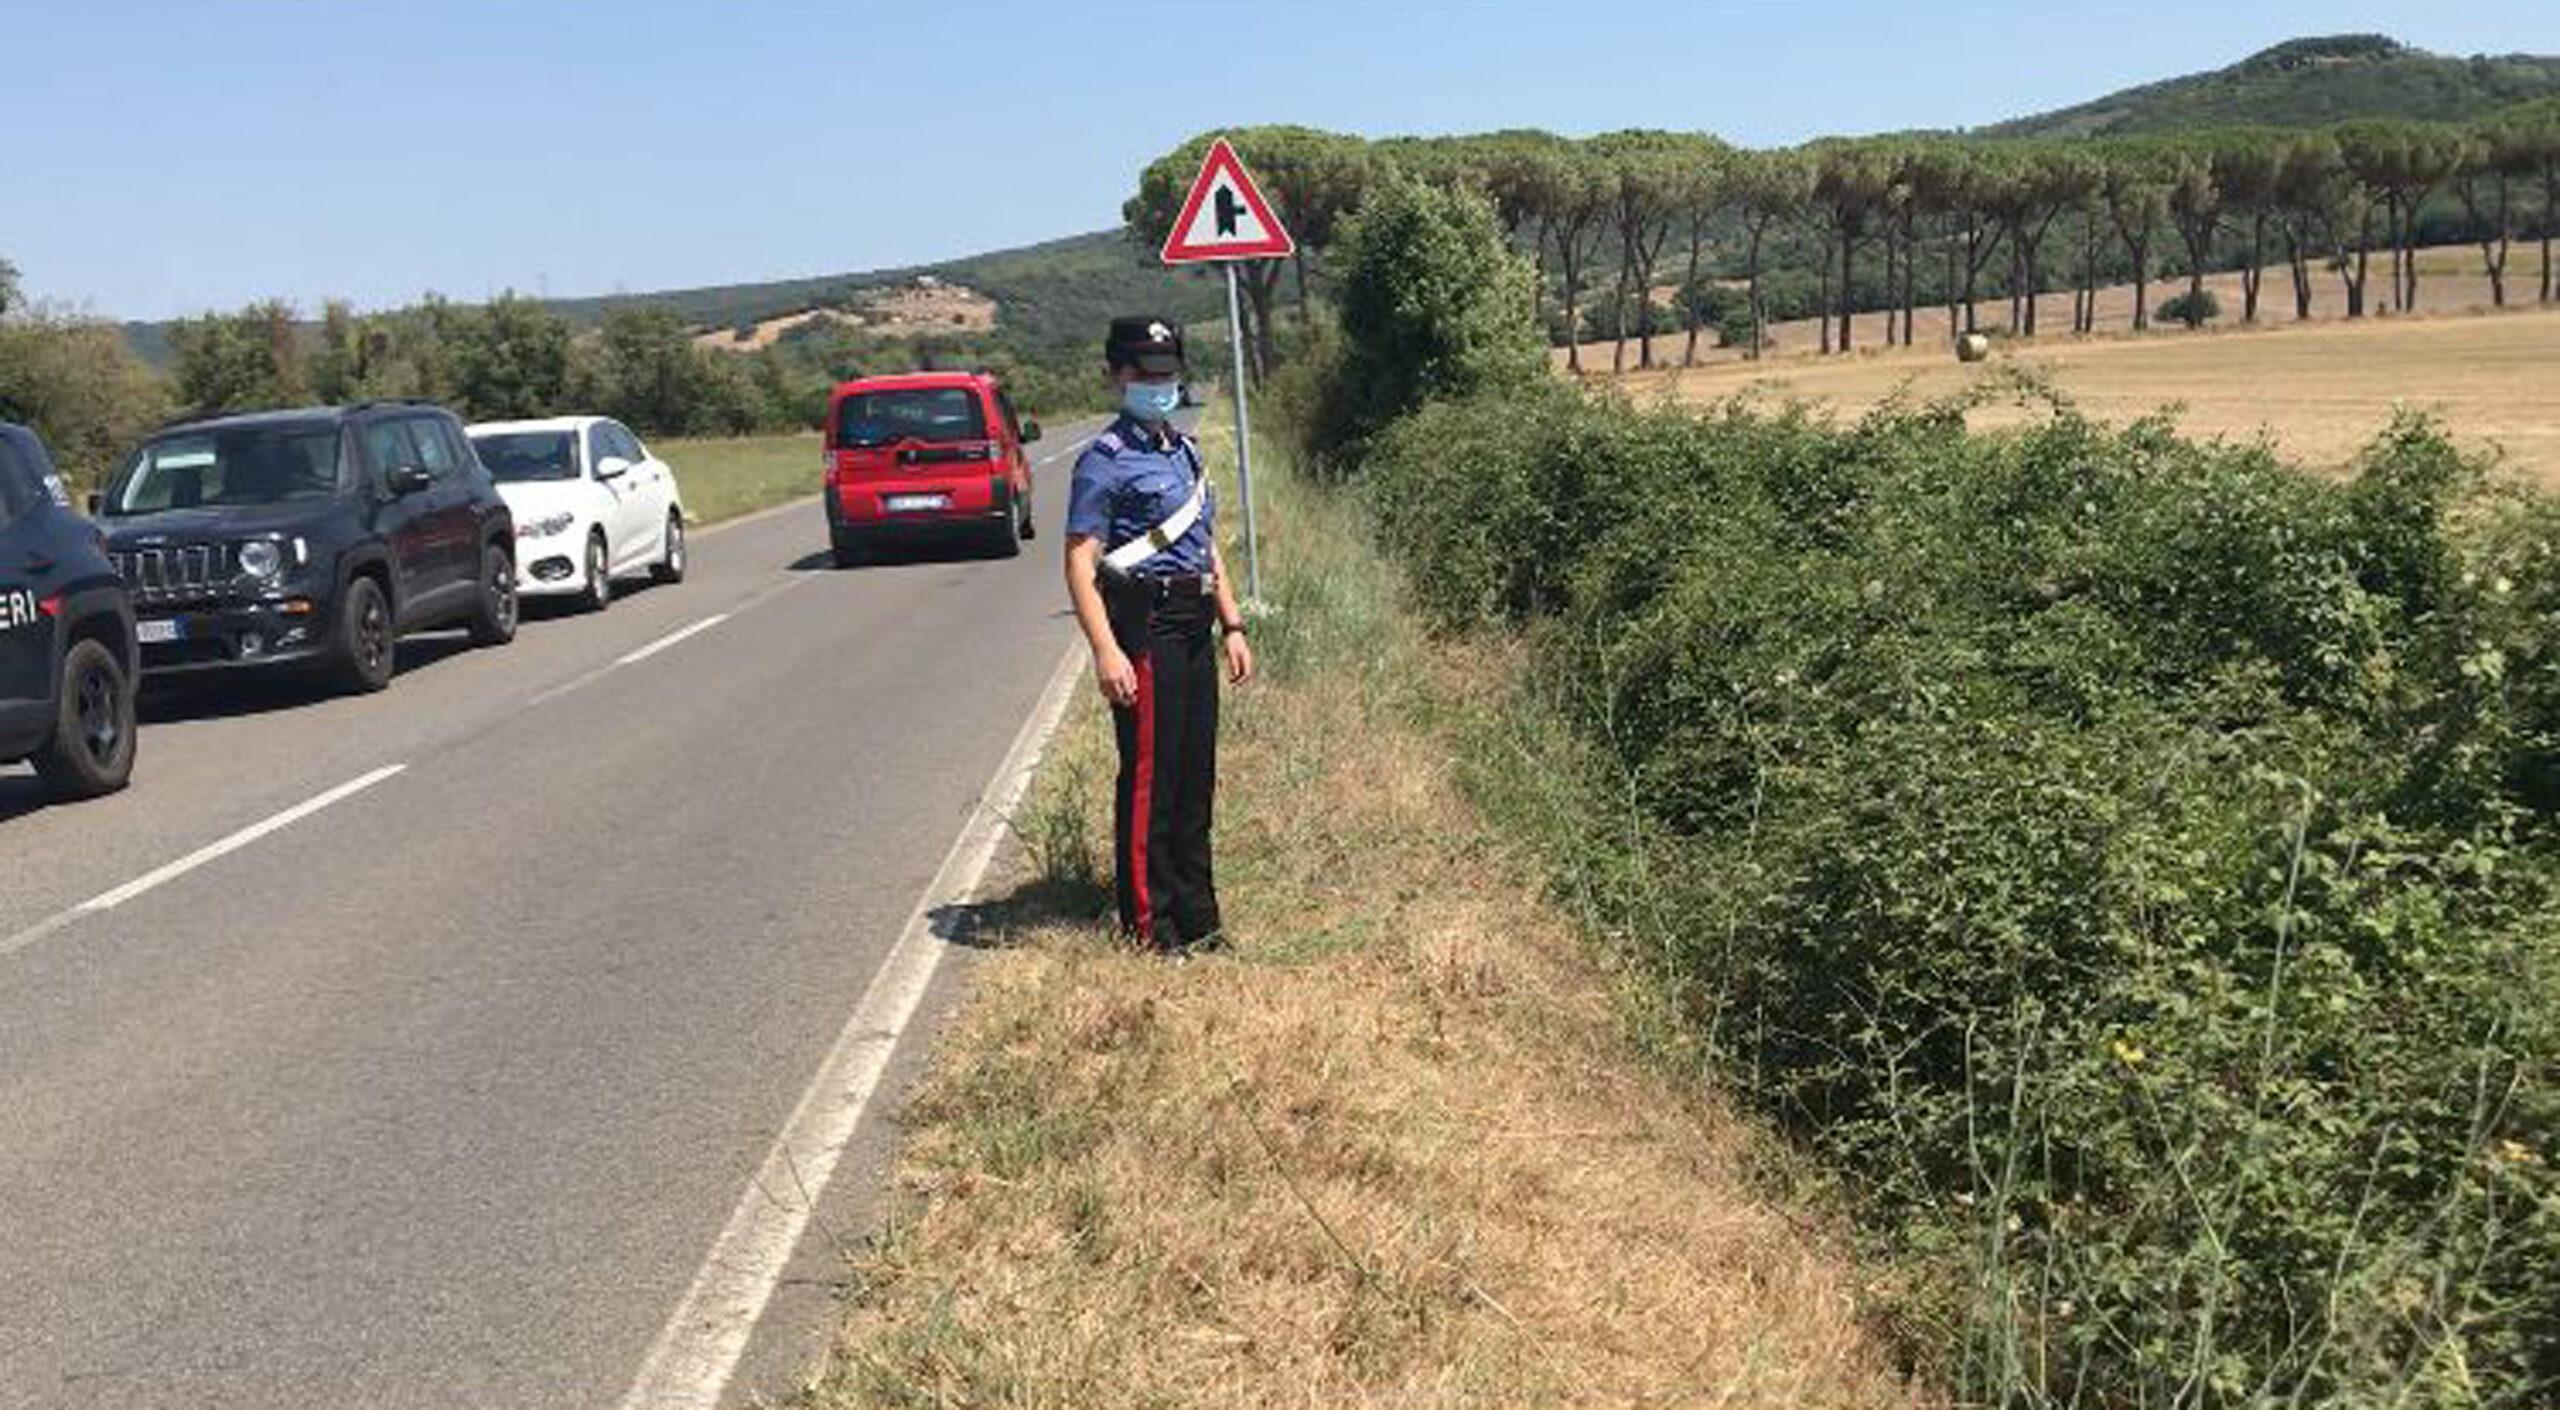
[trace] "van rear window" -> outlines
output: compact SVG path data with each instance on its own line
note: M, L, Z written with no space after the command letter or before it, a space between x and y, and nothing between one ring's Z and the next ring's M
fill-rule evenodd
M910 440L935 444L986 439L988 435L980 397L972 387L890 389L850 394L840 402L836 429L838 445L855 448L883 447Z

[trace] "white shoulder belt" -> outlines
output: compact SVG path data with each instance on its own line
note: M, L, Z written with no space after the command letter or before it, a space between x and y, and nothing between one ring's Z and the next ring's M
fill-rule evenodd
M1206 477L1199 470L1197 454L1189 455L1194 467L1194 480L1189 495L1166 519L1136 537L1105 554L1102 560L1104 567L1125 575L1174 545L1198 522L1205 505Z

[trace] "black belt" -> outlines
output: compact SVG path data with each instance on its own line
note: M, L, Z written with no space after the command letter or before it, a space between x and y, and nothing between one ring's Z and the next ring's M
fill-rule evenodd
M1124 575L1105 571L1101 576L1102 585L1113 591L1146 596L1151 602L1162 603L1179 599L1213 597L1219 580L1214 573L1147 575L1134 574Z

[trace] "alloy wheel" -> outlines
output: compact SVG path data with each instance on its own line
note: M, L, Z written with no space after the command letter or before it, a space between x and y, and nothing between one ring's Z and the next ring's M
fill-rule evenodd
M103 765L113 759L122 740L123 731L114 683L105 671L92 669L84 672L78 686L78 710L83 744L92 760Z
M376 593L366 601L358 623L356 647L362 664L367 674L378 672L382 667L389 651L389 620L387 607Z
M492 555L493 560L489 585L494 599L494 615L500 630L511 633L516 626L518 603L512 561L509 555L501 552Z

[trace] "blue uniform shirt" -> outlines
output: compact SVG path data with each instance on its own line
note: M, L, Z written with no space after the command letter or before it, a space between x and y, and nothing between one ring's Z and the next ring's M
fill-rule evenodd
M1168 519L1188 497L1200 463L1197 443L1177 431L1161 446L1139 422L1124 413L1090 443L1075 463L1065 531L1097 539L1108 553ZM1168 548L1136 566L1141 577L1208 573L1212 568L1214 497L1205 493L1202 512L1192 527Z

